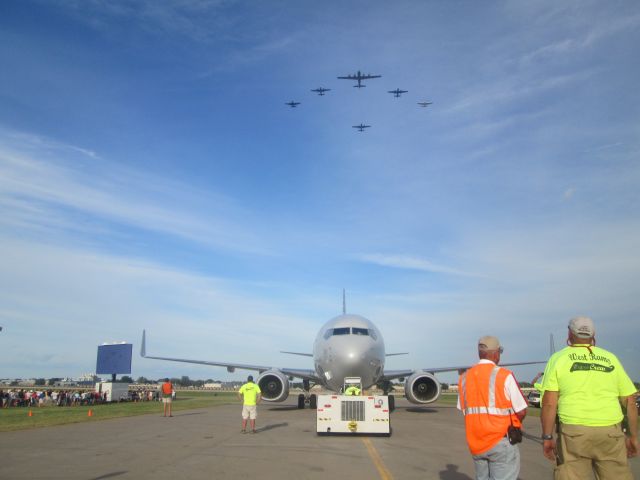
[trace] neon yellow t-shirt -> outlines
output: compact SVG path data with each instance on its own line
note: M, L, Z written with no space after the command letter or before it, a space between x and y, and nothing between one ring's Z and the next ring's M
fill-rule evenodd
M256 405L258 395L261 391L258 385L252 382L248 382L240 387L239 392L243 396L244 400L244 405L251 406Z
M615 355L599 347L592 347L588 349L586 344L567 347L551 356L545 370L541 392L550 391L559 391L558 413L561 423L589 426L609 426L620 422L624 418L618 397L625 397L635 393L636 388Z
M356 396L360 395L360 391L361 392L359 388L355 386L350 386L344 391L345 395L349 395Z

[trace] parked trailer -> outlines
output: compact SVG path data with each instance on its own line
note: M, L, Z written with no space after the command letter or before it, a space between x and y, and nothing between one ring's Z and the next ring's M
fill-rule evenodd
M364 396L340 395L318 395L317 404L317 434L366 434L391 436L389 404L387 396Z

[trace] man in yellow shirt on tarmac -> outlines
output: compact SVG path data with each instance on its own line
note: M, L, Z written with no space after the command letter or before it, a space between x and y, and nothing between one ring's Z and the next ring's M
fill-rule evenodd
M258 385L253 382L253 376L249 375L245 384L241 386L238 392L238 398L243 401L242 418L242 433L246 433L246 429L247 419L249 419L252 433L256 433L255 424L257 413L257 404L259 404L261 399L261 391Z
M541 420L542 426L543 454L557 465L553 473L556 480L592 478L593 471L599 480L633 480L627 459L638 454L637 427L638 412L634 402L635 387L615 355L595 345L595 329L593 321L587 317L576 317L569 322L568 347L552 355L547 364L542 385L543 394ZM622 407L626 407L628 426L624 433L621 423L624 417ZM553 436L557 413L559 420L557 445Z

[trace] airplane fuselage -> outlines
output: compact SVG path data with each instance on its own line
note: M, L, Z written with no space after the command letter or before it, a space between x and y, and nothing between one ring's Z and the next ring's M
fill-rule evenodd
M384 369L385 351L384 340L379 330L370 320L358 315L341 315L330 320L322 326L314 342L313 353L314 366L317 376L322 379L324 386L333 391L340 391L345 377L360 377L364 388L369 388L380 380Z

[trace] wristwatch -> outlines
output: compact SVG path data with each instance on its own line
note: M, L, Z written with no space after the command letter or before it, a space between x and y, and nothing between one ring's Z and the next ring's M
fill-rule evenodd
M551 434L543 434L541 438L544 440L553 440L553 435Z

